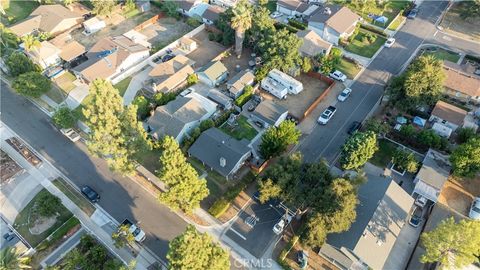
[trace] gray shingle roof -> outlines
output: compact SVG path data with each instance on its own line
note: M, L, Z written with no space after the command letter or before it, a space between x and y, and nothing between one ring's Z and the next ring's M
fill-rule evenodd
M288 109L281 105L277 104L270 100L265 100L258 105L255 110L252 114L261 119L270 125L274 125L279 118L286 112L288 111Z
M188 152L190 155L198 159L219 173L224 176L228 176L232 171L236 165L245 155L249 154L251 150L248 146L248 141L244 139L238 140L224 133L217 128L210 128L201 134L201 135L190 148ZM225 166L221 167L220 160L222 157L226 161Z

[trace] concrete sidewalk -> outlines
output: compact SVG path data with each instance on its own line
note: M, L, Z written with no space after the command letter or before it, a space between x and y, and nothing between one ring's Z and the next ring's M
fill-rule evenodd
M135 258L127 248L119 249L115 248L111 235L105 231L102 227L97 224L53 184L50 182L61 175L57 170L43 159L43 163L38 168L33 166L9 145L4 140L17 135L7 127L4 123L0 122L0 132L2 149L21 166L39 183L52 194L60 198L65 207L77 217L82 224L84 229L96 236L99 241L122 261L126 264L135 259ZM144 262L137 262L137 269L147 269L147 265L143 264L146 260L141 260ZM101 211L97 209L96 211Z

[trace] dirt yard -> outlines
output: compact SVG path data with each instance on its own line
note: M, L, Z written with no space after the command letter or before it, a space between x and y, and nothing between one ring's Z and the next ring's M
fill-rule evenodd
M286 99L281 100L271 95L264 91L261 92L261 94L264 98L272 100L276 103L288 108L289 113L299 119L302 119L304 113L317 97L321 95L328 87L327 83L317 79L310 77L305 74L300 75L294 78L298 80L303 83L304 90L296 95L292 95L288 94Z
M208 38L208 32L204 30L194 36L193 38L197 43L198 48L186 56L196 62L194 67L199 68L210 62L211 60L219 55L228 48L214 41L210 41Z
M449 179L445 184L439 197L439 202L446 205L460 213L464 215L468 215L471 204L474 197L480 197L480 176L475 177L477 178L471 179L457 180Z
M151 25L140 31L140 33L148 37L147 41L151 43L153 47L156 43L166 43L165 46L187 33L194 29L182 21L174 18L168 17L158 19L157 23Z
M464 37L465 38L473 40L480 41L480 18L478 17L473 18L469 18L465 20L460 17L461 12L463 3L455 3L452 7L447 13L442 20L441 25L445 30L447 32Z

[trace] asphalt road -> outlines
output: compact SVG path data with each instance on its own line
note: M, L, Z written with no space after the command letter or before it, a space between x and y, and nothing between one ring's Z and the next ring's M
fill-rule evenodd
M347 130L353 121L357 121L362 122L382 96L387 82L391 76L398 74L418 47L423 43L435 43L435 37L434 35L437 30L435 24L439 18L442 12L447 6L449 2L425 1L420 7L420 11L415 20L408 20L402 29L395 35L396 41L393 47L389 48L384 48L370 64L350 88L353 90L351 96L344 102L339 102L335 105L337 108L337 112L329 122L324 126L317 125L308 136L301 141L298 149L304 156L305 162L312 162L324 157L329 162L334 161L337 157L341 147L348 136ZM470 51L473 45L461 39L459 43ZM313 115L310 117L318 117L318 115Z
M78 186L88 185L94 188L101 196L100 206L119 222L126 218L140 223L140 227L146 232L147 236L144 245L165 261L168 248L168 241L183 232L187 225L185 221L158 202L140 186L128 178L111 173L105 161L100 159L91 157L88 153L86 148L81 144L71 142L51 125L49 117L26 99L13 93L6 84L1 81L1 119L6 124L47 159Z

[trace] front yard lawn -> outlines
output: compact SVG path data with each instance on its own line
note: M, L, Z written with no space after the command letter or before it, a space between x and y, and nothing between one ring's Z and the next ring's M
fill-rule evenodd
M353 62L348 60L342 57L339 64L334 68L340 71L346 75L349 79L354 79L355 77L361 69L362 68L358 66Z
M47 96L56 103L58 104L62 103L65 99L66 97L65 93L56 86L53 84L52 83L51 89L47 92L44 94Z
M236 121L236 125L232 126L225 122L220 128L223 132L237 139L238 140L240 140L244 138L250 141L259 133L248 123L246 116L240 115L237 119Z
M397 148L397 145L387 140L383 139L382 139L378 141L379 149L370 160L371 163L377 166L382 168L387 167L390 162L392 159L394 152Z
M358 9L354 4L350 2L347 6L353 11L359 15L368 22L376 25L382 28L386 28L392 21L407 5L409 1L395 1L391 0L386 3L384 10L380 6L376 6L372 8L366 8L362 10L359 6ZM372 14L388 17L388 21L384 24L375 22L372 21L374 20L367 15ZM342 4L345 2L336 0L338 3Z
M6 2L9 3L8 7L4 7L5 9L6 16L2 15L1 18L1 22L8 26L24 19L29 16L34 9L39 6L39 1L28 1L12 0L9 1L2 1L2 5Z
M31 246L35 247L61 226L74 215L61 204L57 205L57 215L55 223L43 232L39 234L34 234L30 232L30 230L38 220L38 215L35 214L35 207L36 203L43 194L50 192L43 188L25 207L17 216L14 223L14 226L19 233L26 239ZM37 224L36 226L42 226Z
M76 87L73 83L76 79L75 75L67 71L59 77L55 79L55 81L59 87L61 89L67 94Z
M132 77L127 77L118 83L113 86L119 91L120 96L124 97L123 96L129 85L131 80L132 80Z
M364 30L360 30L360 31L355 37L345 48L345 50L358 55L370 58L383 46L386 41L386 38ZM375 35L376 37L375 41L371 44L365 37L368 33Z
M439 48L435 51L427 51L423 54L428 55L432 55L436 57L437 59L445 61L446 60L455 63L460 59L460 56L456 53L446 50Z
M388 30L394 31L398 29L397 28L401 25L402 22L406 20L406 17L402 16L398 16L388 27Z
M59 189L73 202L79 207L89 216L90 216L94 213L95 209L95 208L80 192L75 189L68 183L64 179L60 178L58 178L51 182Z

